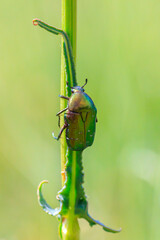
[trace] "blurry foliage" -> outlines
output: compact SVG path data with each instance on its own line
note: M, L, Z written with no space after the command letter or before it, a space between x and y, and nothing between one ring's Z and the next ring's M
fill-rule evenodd
M160 208L160 114L160 72L159 68L160 58L160 30L159 26L160 18L160 2L156 0L129 1L125 0L107 1L90 1L81 0L78 4L78 38L77 67L78 81L80 85L88 78L89 83L86 87L86 91L93 99L98 110L98 120L96 138L93 146L84 152L85 190L88 196L93 216L112 226L122 227L123 231L118 235L107 234L97 227L91 229L85 221L80 221L83 226L81 236L83 240L91 239L148 240L159 240L160 232L159 224ZM48 178L50 183L44 193L50 204L55 208L58 204L55 196L61 185L59 144L52 139L51 132L58 130L56 114L59 109L60 47L60 39L54 37L43 31L39 31L32 26L32 19L36 16L60 28L60 5L58 0L40 1L0 1L0 3L0 96L0 190L0 239L13 240L45 240L58 239L57 226L57 220L46 215L37 204L36 190L38 183L43 179Z

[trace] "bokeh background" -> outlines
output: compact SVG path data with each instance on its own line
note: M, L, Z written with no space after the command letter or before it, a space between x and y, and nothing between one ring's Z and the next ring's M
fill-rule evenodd
M84 188L88 197L90 214L112 228L122 227L123 231L116 235L107 233L97 226L90 228L87 222L81 219L81 239L104 240L160 240L160 234L160 2L156 0L110 0L91 1L81 0L78 4L77 69L78 81L81 86L87 76L89 82L85 88L87 93L93 98L98 110L98 121L95 141L93 146L84 152L83 157L85 176ZM37 17L57 27L61 27L61 4L59 0L0 1L0 240L58 240L58 221L53 217L49 216L43 212L37 202L36 190L40 180L49 179L49 184L44 187L44 194L50 205L56 208L59 204L56 198L56 194L61 188L60 161L60 145L50 136L53 130L58 133L57 119L55 115L59 110L60 74L60 38L48 33L41 29L32 25L32 19Z

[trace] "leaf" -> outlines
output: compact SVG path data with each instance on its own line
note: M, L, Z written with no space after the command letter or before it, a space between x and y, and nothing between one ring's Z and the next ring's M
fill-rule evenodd
M120 228L119 230L115 230L106 226L102 223L100 221L93 219L88 213L83 216L82 217L84 218L89 222L90 226L96 225L96 224L100 225L103 229L104 230L108 232L115 233L117 233L121 231L123 229Z
M42 186L44 183L48 183L48 181L46 180L44 180L41 182L40 183L37 190L38 200L41 207L42 205L43 210L50 215L54 216L58 215L61 211L61 210L60 208L52 209L47 203L43 196L42 191Z

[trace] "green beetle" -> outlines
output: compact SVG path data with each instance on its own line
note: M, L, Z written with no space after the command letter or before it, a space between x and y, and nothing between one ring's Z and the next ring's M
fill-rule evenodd
M87 78L85 84L81 87L79 86L71 87L72 94L70 98L60 95L60 97L65 99L68 100L68 104L67 108L64 109L57 113L57 117L58 116L65 111L67 111L64 115L65 123L63 127L61 129L59 134L57 138L53 135L55 139L59 140L60 137L65 128L66 130L66 138L67 144L70 149L74 151L81 151L85 149L87 147L92 145L94 140L96 125L97 120L96 116L97 114L97 110L92 100L84 91L84 87L87 83Z

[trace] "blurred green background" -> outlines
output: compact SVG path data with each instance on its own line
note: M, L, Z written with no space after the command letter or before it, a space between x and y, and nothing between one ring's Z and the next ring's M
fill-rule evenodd
M160 1L156 0L111 0L88 1L80 0L78 5L77 68L78 81L81 86L87 76L89 82L85 88L87 93L92 97L98 110L98 120L96 136L93 146L85 151L83 157L85 176L84 188L88 197L90 214L112 228L122 227L123 231L116 235L107 233L97 226L90 228L87 222L80 220L82 240L136 240L160 240L160 234L160 76ZM40 180L49 179L49 185L45 186L44 194L50 205L56 208L59 204L56 198L56 194L61 188L60 160L60 145L50 136L53 130L58 133L57 119L55 115L59 110L60 74L60 38L50 34L32 25L32 19L37 17L57 27L61 27L61 4L59 0L10 1L0 1L0 143L0 240L47 240L58 239L57 227L58 221L43 212L37 202L36 190Z

